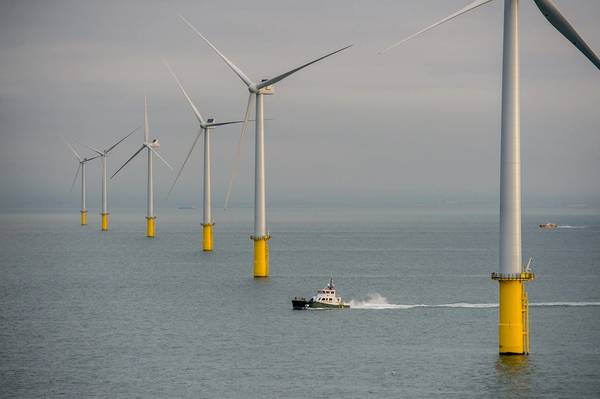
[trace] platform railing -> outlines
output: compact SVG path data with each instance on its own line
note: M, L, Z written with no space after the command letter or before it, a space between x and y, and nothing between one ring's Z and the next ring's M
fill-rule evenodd
M490 277L494 280L506 280L523 281L532 280L535 278L535 274L532 272L510 273L504 273L492 272Z

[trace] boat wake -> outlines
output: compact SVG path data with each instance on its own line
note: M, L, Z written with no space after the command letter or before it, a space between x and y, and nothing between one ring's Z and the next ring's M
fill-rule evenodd
M542 302L538 303L530 303L529 306L534 307L553 307L551 306L558 307L581 307L600 306L600 302Z
M419 308L497 308L499 304L493 303L466 303L430 304L390 304L387 299L379 294L369 294L366 300L351 300L349 303L352 309L370 309L374 310L397 309L401 310ZM581 307L600 306L600 302L542 302L538 303L529 303L530 307Z
M586 228L586 226L582 226L564 225L560 225L556 227L560 229L582 229Z

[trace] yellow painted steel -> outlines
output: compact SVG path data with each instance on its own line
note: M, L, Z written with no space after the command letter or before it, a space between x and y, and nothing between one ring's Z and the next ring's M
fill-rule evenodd
M525 354L524 341L524 331L522 307L523 300L522 296L523 292L523 282L518 280L499 280L499 350L500 354Z
M499 343L499 353L502 355L524 355L529 353L529 330L528 299L525 287L525 282L535 279L535 274L529 271L512 274L492 273L491 278L499 281L499 323L498 327Z
M212 228L213 224L203 224L203 251L207 252L211 252L213 249L213 235Z
M269 257L268 240L271 238L268 236L258 238L253 238L254 242L254 278L264 278L269 276Z
M524 353L529 355L530 345L529 347L530 342L529 335L529 326L528 303L528 297L527 293L525 289L525 282L522 285L522 305L523 327L523 331Z
M146 217L147 223L147 237L152 238L156 237L155 236L155 225L156 217Z
M81 211L81 225L87 225L87 211Z
M108 231L109 222L108 218L109 214L107 213L102 213L101 216L101 230L104 231Z

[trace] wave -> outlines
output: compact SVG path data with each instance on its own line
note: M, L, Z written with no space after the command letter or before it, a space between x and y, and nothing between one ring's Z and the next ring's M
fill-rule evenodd
M533 307L581 307L596 306L600 306L600 302L542 302L538 303L530 303L529 305Z
M374 310L397 309L402 310L420 308L472 308L481 309L498 307L498 303L466 303L462 302L442 304L395 304L389 303L387 299L379 294L369 294L366 300L351 300L349 303L352 309L370 309ZM538 303L530 303L530 307L579 307L600 306L600 302L542 302Z

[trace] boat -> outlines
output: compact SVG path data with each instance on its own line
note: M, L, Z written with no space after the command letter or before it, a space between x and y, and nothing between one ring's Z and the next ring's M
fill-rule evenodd
M303 297L295 297L292 301L293 310L322 309L341 309L350 308L349 304L343 302L341 298L337 296L335 285L331 277L330 280L326 287L317 291L316 295L312 297L308 300Z
M557 224L551 223L544 223L539 225L540 229L555 229L559 226Z

